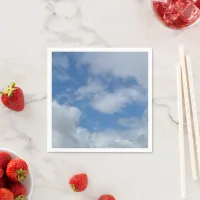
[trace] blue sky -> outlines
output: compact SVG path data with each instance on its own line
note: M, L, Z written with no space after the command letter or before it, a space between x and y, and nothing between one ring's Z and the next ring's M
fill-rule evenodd
M144 52L81 52L77 53L73 52L54 52L52 55L52 85L53 105L52 109L53 119L53 147L57 148L142 148L147 147L148 139L148 121L147 117L148 111L148 53Z

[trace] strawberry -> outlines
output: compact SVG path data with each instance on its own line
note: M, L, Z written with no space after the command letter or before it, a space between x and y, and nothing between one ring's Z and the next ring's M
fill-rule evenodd
M13 193L15 200L24 200L26 199L27 191L24 185L20 183L15 183L17 184L11 184L10 187L10 191Z
M22 183L26 178L28 174L28 167L27 163L23 160L19 158L18 158L11 160L8 164L6 170L6 174L9 180L11 180L13 182L20 182Z
M88 179L87 175L83 173L84 174L79 174L75 175L70 179L69 183L71 187L74 192L80 192L84 191L87 187L88 183Z
M12 82L14 83L11 83L5 91L0 93L2 95L1 98L3 104L8 108L15 111L22 111L24 108L24 95L22 90L20 89L22 88L16 87L16 83Z
M10 153L4 152L0 152L0 168L2 169L6 168L8 163L10 162L11 158L12 157L8 154Z
M0 188L0 200L14 200L14 196L12 192L9 190L5 188Z
M98 200L115 200L115 199L112 195L106 194L101 196L100 196Z
M8 183L7 178L5 175L0 179L0 188L7 188L8 184L6 183Z

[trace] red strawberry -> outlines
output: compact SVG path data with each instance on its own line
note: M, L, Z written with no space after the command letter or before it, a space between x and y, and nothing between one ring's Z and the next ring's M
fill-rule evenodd
M23 182L26 178L28 174L28 167L27 163L23 160L19 158L18 158L11 160L8 164L6 170L6 174L9 180L11 180L13 182Z
M3 169L0 168L0 179L3 177L4 173Z
M24 95L22 90L21 89L21 88L15 86L17 85L13 82L5 91L0 93L2 95L1 98L3 104L8 108L15 111L22 111L24 108Z
M0 179L0 188L7 188L8 184L7 183L7 179L5 175Z
M17 184L11 184L10 187L10 191L13 193L15 200L24 200L26 199L27 191L24 185L20 183L15 183Z
M5 188L0 188L0 200L14 200L14 196L12 192L9 190Z
M106 194L101 196L100 196L98 200L115 200L115 199L112 195Z
M84 174L79 174L75 175L70 179L69 183L74 192L80 192L84 191L87 187L88 183L88 179L87 175L83 173Z
M12 157L8 154L10 153L4 152L0 152L0 168L4 169L5 167L6 169L7 164L10 162L11 158Z

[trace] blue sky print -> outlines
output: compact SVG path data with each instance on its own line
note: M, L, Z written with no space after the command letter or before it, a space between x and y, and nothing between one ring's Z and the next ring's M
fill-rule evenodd
M52 147L55 148L148 148L148 52L52 52L52 117Z

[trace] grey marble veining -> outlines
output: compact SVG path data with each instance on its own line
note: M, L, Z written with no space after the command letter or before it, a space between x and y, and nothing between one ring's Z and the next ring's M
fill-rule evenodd
M26 109L19 114L8 110L0 105L0 146L12 149L24 157L30 164L34 177L34 189L32 200L43 199L58 199L63 200L67 198L72 200L91 199L96 199L103 193L111 193L118 199L138 199L142 200L149 199L169 199L174 200L180 199L179 174L179 157L176 97L176 71L175 66L178 61L178 44L183 43L188 53L193 55L200 53L200 41L197 37L200 32L200 24L181 31L168 30L158 22L153 15L149 1L129 0L35 0L28 1L23 0L11 0L1 2L0 11L0 23L1 27L0 38L0 88L2 89L14 80L23 88L26 98ZM50 154L46 152L47 123L46 114L47 78L46 47L153 47L153 132L154 154L63 154ZM89 189L83 194L73 194L68 185L68 180L72 175L83 171L88 173L90 179ZM189 156L187 152L187 168L189 195L189 199L195 200L200 198L199 181L193 182L191 178ZM198 61L195 61L195 84L198 85L198 75L200 71L198 67ZM200 107L200 94L197 89L197 103Z

